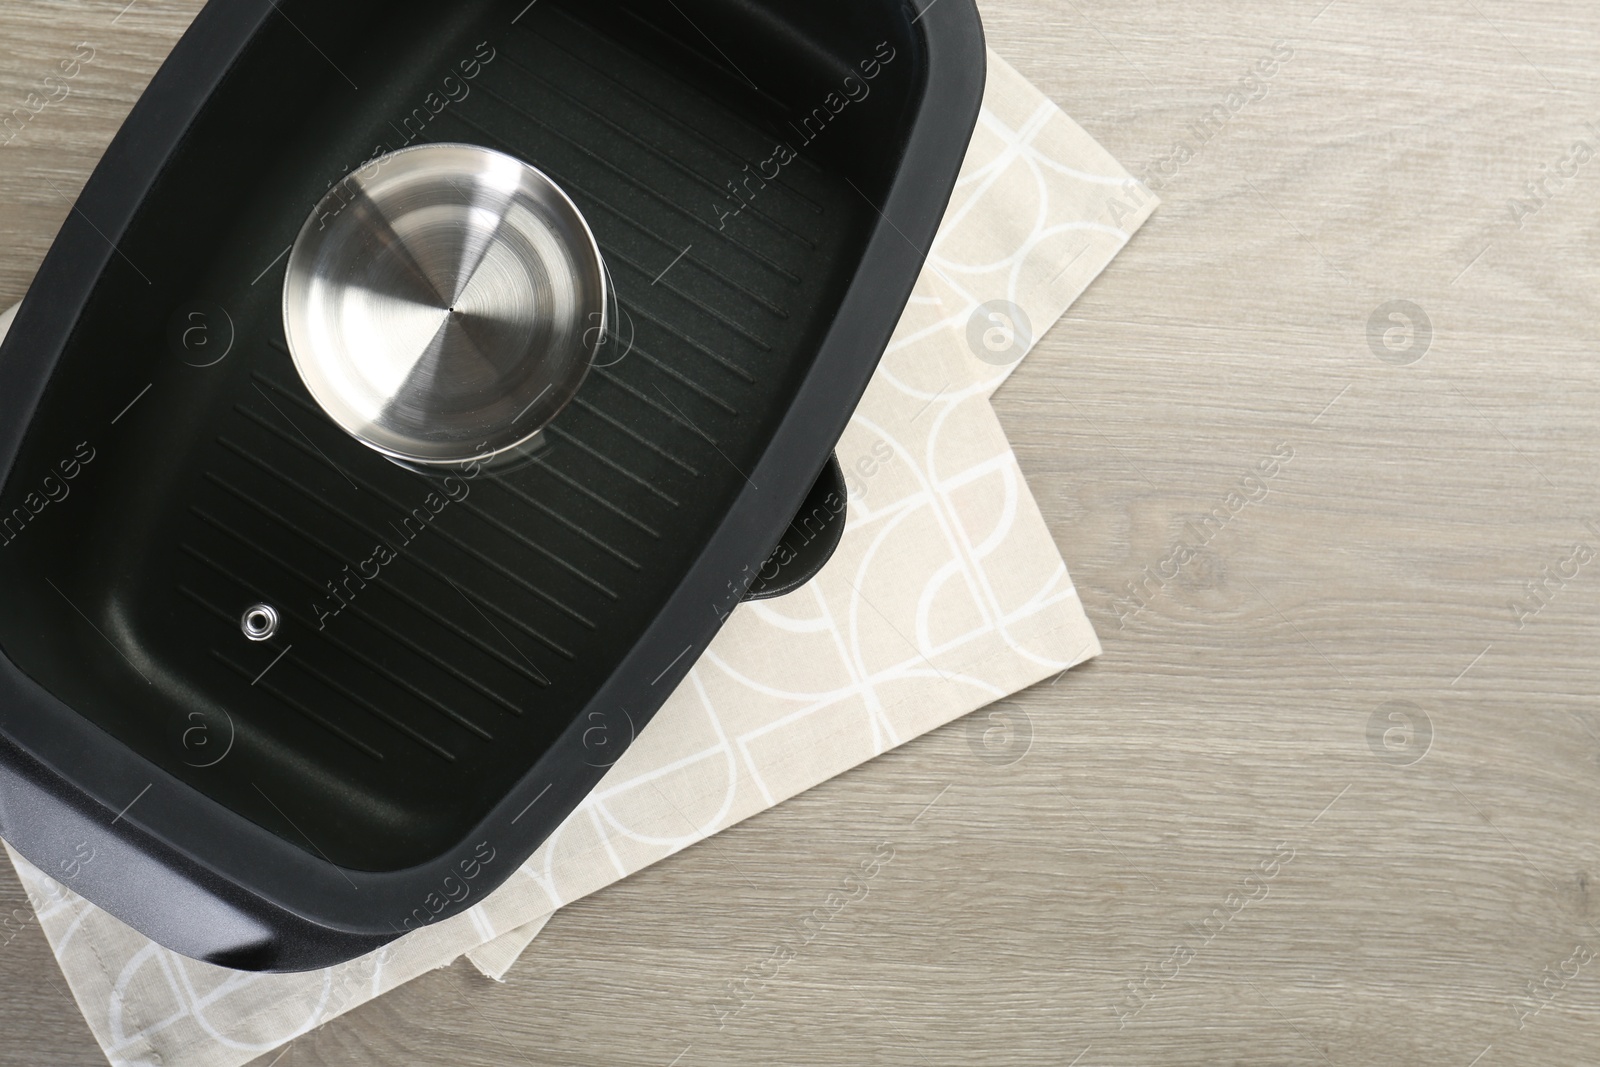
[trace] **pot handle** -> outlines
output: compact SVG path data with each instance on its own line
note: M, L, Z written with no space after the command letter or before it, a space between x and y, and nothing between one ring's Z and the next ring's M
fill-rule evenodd
M785 595L798 589L815 577L830 560L841 541L845 528L848 493L843 473L836 455L830 455L829 459L779 543L765 562L744 597L745 601L765 600Z

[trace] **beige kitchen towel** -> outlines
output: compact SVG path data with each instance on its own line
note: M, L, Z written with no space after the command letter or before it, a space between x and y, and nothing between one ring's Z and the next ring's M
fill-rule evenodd
M900 327L838 450L851 482L846 534L839 551L815 582L780 600L741 606L665 706L596 790L506 884L468 912L411 934L366 957L328 970L296 975L250 975L188 960L155 945L12 854L43 929L92 1031L114 1065L216 1067L242 1064L433 968L469 955L486 974L502 975L558 908L900 744L1099 653L1098 643L987 398L1032 345L1119 251L1156 201L1071 120L992 53L989 82L977 132L943 227Z

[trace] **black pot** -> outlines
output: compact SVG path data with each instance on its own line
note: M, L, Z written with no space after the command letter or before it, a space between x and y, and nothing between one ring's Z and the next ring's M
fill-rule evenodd
M161 944L194 958L248 970L299 970L336 964L473 905L516 870L588 793L671 692L742 598L786 592L819 567L838 540L845 489L828 459L885 349L941 220L976 120L986 72L982 31L972 0L743 0L471 2L459 4L213 0L191 26L109 147L48 255L0 353L0 833L34 864ZM282 339L282 254L329 186L380 153L429 140L480 143L526 160L558 181L590 220L624 310L599 366L549 430L550 447L516 469L448 479L399 467L339 432L299 384ZM278 613L267 640L249 640L240 623L255 604Z

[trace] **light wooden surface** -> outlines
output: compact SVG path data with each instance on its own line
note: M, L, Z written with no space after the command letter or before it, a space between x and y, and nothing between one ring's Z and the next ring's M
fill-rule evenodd
M1161 190L1165 205L1000 394L1000 412L1106 647L1104 659L1007 703L1031 728L1031 750L1008 767L976 757L969 722L956 723L560 913L502 987L461 965L426 977L292 1044L276 1067L334 1064L1219 1064L1282 1065L1594 1063L1600 1049L1600 870L1600 557L1600 540L1599 437L1600 162L1567 165L1574 141L1600 139L1600 7L1532 0L1323 1L986 0L990 42L1135 171L1164 159L1280 40L1295 54ZM0 106L19 100L82 40L97 58L0 157L0 307L20 297L74 195L145 82L199 5L193 0L118 0L0 1ZM0 947L0 1063L87 1065L102 1061L37 930ZM854 903L721 1026L729 982L760 963L882 841L895 858ZM1281 445L1294 457L1187 563L1168 562L1173 544ZM1375 356L1368 319L1391 300L1414 301L1432 322L1431 346L1405 367ZM1162 565L1137 613L1112 601ZM1518 622L1527 582L1545 582L1547 606ZM0 874L0 911L25 902L10 871ZM1575 168L1535 204L1524 183Z

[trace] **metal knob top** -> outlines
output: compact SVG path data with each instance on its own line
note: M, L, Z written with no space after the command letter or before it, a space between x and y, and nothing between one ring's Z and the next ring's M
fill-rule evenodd
M493 458L527 445L578 391L608 326L608 280L597 244L580 212L560 188L540 171L508 155L472 145L444 144L406 148L373 161L332 188L301 229L289 258L284 295L285 334L296 366L310 393L336 423L367 446L401 461L446 466Z

